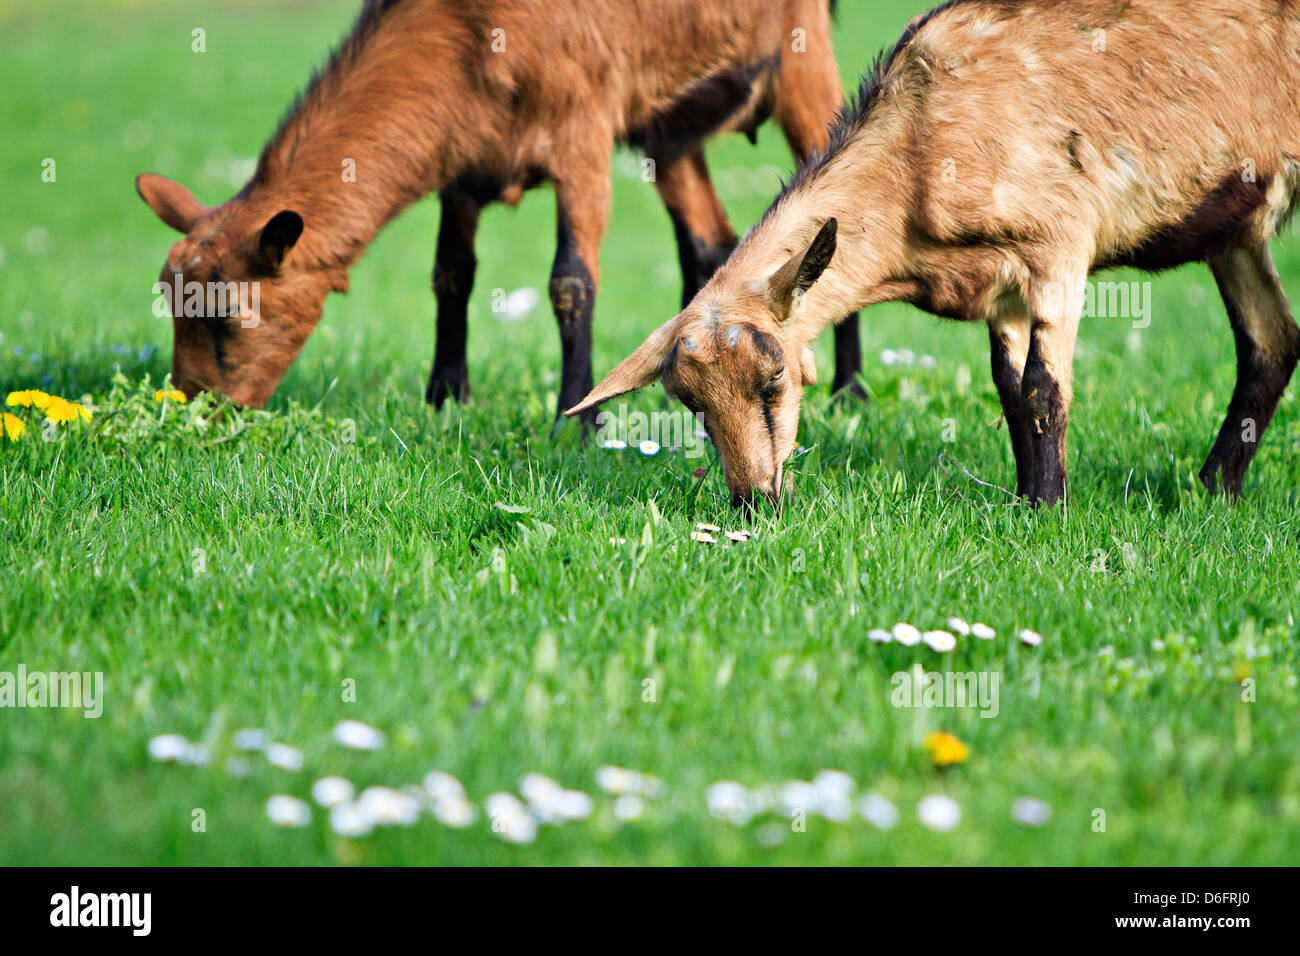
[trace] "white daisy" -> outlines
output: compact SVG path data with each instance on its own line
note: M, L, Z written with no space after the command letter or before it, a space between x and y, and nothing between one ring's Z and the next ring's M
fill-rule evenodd
M640 820L644 815L646 808L646 803L641 797L635 794L627 793L618 797L613 806L613 811L616 818L623 822L634 822Z
M659 452L661 447L659 443L652 440L643 440L638 444L639 451L646 456L654 456Z
M880 356L880 362L886 366L892 366L898 363L898 353L892 349L886 349L881 351Z
M858 805L859 811L863 817L880 830L891 830L898 824L900 816L899 812L893 803L878 793L870 792L862 797Z
M638 773L624 768L613 766L602 766L597 769L595 775L597 786L607 793L614 795L624 795L637 793L639 788Z
M304 754L296 748L289 745L278 743L271 743L265 749L266 760L273 765L282 769L293 771L301 770L304 764Z
M1030 797L1021 797L1014 802L1011 809L1011 817L1016 822L1029 827L1042 827L1050 820L1052 811L1050 805L1043 801Z
M749 820L750 814L747 804L747 792L743 785L734 781L721 781L711 785L706 792L706 799L710 813L716 817L737 824L743 824Z
M957 635L962 636L970 636L972 628L963 618L953 616L949 618L947 622L948 629Z
M263 751L271 741L265 730L246 728L235 732L233 739L235 748L242 751Z
M695 527L697 531L712 533L717 533L722 530L720 526L706 523L697 523Z
M153 759L161 761L177 761L186 753L190 745L189 741L183 736L175 734L164 734L152 738L148 744L148 752Z
M205 766L210 763L211 755L210 750L207 745L200 743L188 743L184 751L177 759L182 764L193 766Z
M851 797L855 789L855 782L850 775L842 771L825 769L818 772L813 779L812 784L819 792L828 797L843 798Z
M627 539L620 537L610 537L609 541L613 545L618 546L627 545Z
M945 795L933 794L922 798L917 807L917 813L921 823L934 832L948 832L957 826L962 816L961 808L956 801Z
M877 628L869 631L867 636L869 640L878 643L888 643L893 641L893 634L888 630Z
M312 796L320 806L330 808L346 803L352 800L355 794L355 788L351 782L344 778L335 776L320 778L312 785Z
M1035 631L1028 629L1023 629L1018 632L1017 636L1021 642L1028 646L1035 647L1039 646L1042 642L1043 638Z
M900 622L895 625L892 630L892 635L897 642L906 646L914 646L920 642L922 636L920 631L911 624Z
M301 827L310 823L311 811L309 805L303 801L288 795L274 795L267 800L266 809L267 815L272 822L280 826L293 827Z
M510 817L502 821L499 829L493 828L503 840L516 844L525 844L532 843L536 838L538 831L538 822L530 815Z
M691 539L699 543L716 544L717 540L712 533L702 531L695 531L691 533Z
M590 795L582 791L568 790L562 790L553 799L547 808L554 817L564 821L574 821L589 818L594 808L594 803Z
M350 838L363 837L369 834L373 828L373 822L353 803L344 803L330 809L330 826L339 835Z
M545 806L557 797L563 789L558 782L540 773L527 773L520 780L520 792L529 803Z
M619 439L610 439L602 442L602 448L609 450L621 450L626 449L627 445L626 441Z
M344 720L336 725L333 731L333 737L335 741L346 748L365 751L372 751L380 749L384 744L386 739L384 734L375 728L361 722L353 720Z
M474 805L466 799L450 797L435 801L432 812L434 817L440 822L447 826L458 829L468 826L475 820L477 814Z
M992 628L982 623L976 623L971 626L970 631L971 635L981 640L991 640L996 637L996 631Z
M752 535L749 531L740 530L738 531L730 531L724 532L727 538L734 542L745 542L751 539Z
M466 799L466 792L464 787L458 779L451 775L439 770L434 770L425 775L422 782L425 789L435 801L454 799L462 800Z
M421 808L418 801L410 795L386 786L371 786L362 791L356 802L357 809L375 825L400 825L409 826L417 821Z
M922 638L926 645L936 652L945 653L953 650L956 646L956 638L950 632L942 630L925 631Z

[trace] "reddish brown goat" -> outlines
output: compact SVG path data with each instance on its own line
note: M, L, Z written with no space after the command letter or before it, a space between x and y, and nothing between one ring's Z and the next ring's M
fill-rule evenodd
M783 491L783 464L794 445L802 384L812 372L808 344L841 314L887 300L907 301L942 317L989 323L994 378L1012 439L1020 494L1032 502L1059 502L1066 494L1066 437L1074 346L1089 273L1121 264L1157 271L1195 260L1208 263L1219 285L1236 339L1238 378L1225 421L1200 476L1205 486L1235 495L1300 355L1300 337L1267 246L1300 201L1300 0L955 0L914 21L838 122L829 149L806 165L696 299L617 367L573 413L656 380L706 418L737 504L760 492L775 502Z
M415 200L438 190L443 208L432 281L438 308L437 346L426 398L435 404L467 397L466 310L475 271L473 243L481 208L494 200L515 204L524 190L550 180L557 196L558 247L549 287L564 352L559 410L570 407L591 389L591 317L599 272L598 251L611 204L610 157L617 140L640 146L655 163L656 184L676 229L687 303L729 253L737 240L709 180L701 140L715 131L753 131L773 114L800 159L824 143L842 94L830 44L828 0L584 0L367 0L349 37L296 103L262 153L252 180L224 205L206 208L184 186L148 173L137 179L138 192L163 221L186 235L169 253L161 279L184 302L184 289L257 281L261 314L250 320L250 303L174 310L173 382L189 394L208 388L249 406L265 403L319 320L327 293L348 289L348 270L384 225ZM860 364L854 319L837 338L838 387L851 386Z

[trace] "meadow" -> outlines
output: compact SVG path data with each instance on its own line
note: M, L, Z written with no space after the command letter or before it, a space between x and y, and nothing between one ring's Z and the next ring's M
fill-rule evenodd
M179 179L212 204L234 193L286 105L349 25L357 4L344 0L0 3L0 391L39 389L93 407L93 418L48 429L27 409L25 436L0 442L0 670L102 672L103 715L60 709L0 709L0 864L1286 864L1300 858L1298 445L1296 388L1285 397L1235 505L1205 494L1195 477L1223 417L1236 371L1231 332L1208 269L1105 277L1149 287L1150 321L1094 316L1079 335L1069 509L1033 511L1010 500L1015 468L988 369L986 332L890 305L863 314L866 403L832 401L822 386L807 390L795 494L783 514L734 515L714 457L606 449L571 425L551 438L560 346L544 293L553 251L555 204L545 188L485 214L470 321L471 404L435 412L421 401L433 349L432 253L437 201L421 201L379 236L263 413L210 412L154 397L170 369L171 321L154 317L152 286L173 236L136 197L132 179L146 169ZM680 283L669 220L631 153L620 154L596 314L597 378L676 310ZM463 829L430 818L346 838L316 805L306 827L275 826L265 806L278 793L309 801L313 780L338 774L361 786L418 784L435 768L462 780L478 818ZM711 784L734 780L750 790L811 778L831 768L898 808L899 819L812 813L801 824L778 806L744 821L709 802ZM713 142L708 154L724 204L741 230L761 215L793 161L770 123L754 147L738 135ZM531 772L594 795L592 814L515 844L492 829L482 801ZM846 87L926 4L920 0L842 2L835 40ZM894 674L923 670L999 675L998 712L894 706ZM991 641L959 636L951 652L870 638L900 622L937 630L953 615L994 628ZM655 775L663 790L633 814L596 786L603 765ZM235 750L237 730L255 727L303 752L299 771ZM193 765L152 759L149 740L173 732L205 746ZM918 820L917 803L933 794L956 800L962 819L946 832ZM379 750L345 749L331 731L351 719L384 732ZM1300 238L1274 248L1284 283L1300 296ZM524 316L493 310L502 292L537 288L543 303ZM698 523L758 532L747 542L693 540ZM925 744L930 733L950 732L967 747L947 762ZM658 387L631 399L634 410L675 410ZM1013 820L1012 805L1027 796L1051 809ZM206 53L191 52L194 29L206 30ZM830 337L817 354L829 381Z

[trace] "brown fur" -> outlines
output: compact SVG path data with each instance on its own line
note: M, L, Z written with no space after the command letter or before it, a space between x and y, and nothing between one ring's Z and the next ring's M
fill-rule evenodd
M229 202L207 209L180 185L148 173L138 179L139 193L165 222L187 235L173 246L163 271L163 281L259 280L262 313L256 326L176 317L173 381L188 393L207 388L254 406L267 400L319 319L327 293L346 290L348 270L382 227L413 201L438 190L444 205L433 284L439 307L439 342L427 396L432 401L467 395L465 307L474 275L473 239L482 205L499 200L514 204L526 188L553 182L558 205L557 254L550 286L565 355L559 408L569 407L590 389L590 323L599 270L598 250L610 208L609 156L617 140L640 144L657 163L658 187L678 229L688 296L694 294L734 245L735 237L708 178L700 142L713 132L751 131L773 113L801 158L825 142L841 89L830 48L827 0L589 0L579 3L538 0L368 0L351 34L288 114L263 151L253 179ZM284 210L301 216L301 238L278 251L265 248L264 225ZM790 52L794 29L806 31L807 53ZM343 181L344 160L356 163L356 182Z
M1300 339L1266 249L1300 199L1300 0L956 0L914 21L901 41L864 82L857 104L840 118L828 149L804 168L694 302L609 375L587 400L602 401L656 378L676 340L739 322L771 334L792 359L835 317L878 302L901 299L944 317L990 323L994 376L1011 431L1021 493L1032 501L1064 499L1072 356L1081 309L1077 291L1092 271L1120 263L1160 270L1194 260L1212 263L1237 333L1239 381L1227 419L1201 478L1236 493L1255 446L1244 447L1243 431L1261 433L1300 355ZM718 445L738 499L748 500L754 488L779 494L780 464L792 447L799 398L793 382L773 433L782 437L774 457L760 441L725 440ZM743 361L739 367L719 363L687 384L715 434L755 435L761 414L755 394L732 387L755 370ZM783 304L755 294L831 220L839 222L833 260L787 319Z

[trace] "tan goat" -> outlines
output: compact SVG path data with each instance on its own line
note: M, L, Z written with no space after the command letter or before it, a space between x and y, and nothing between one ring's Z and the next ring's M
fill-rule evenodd
M1292 213L1300 196L1300 0L955 0L913 21L891 53L879 62L837 124L830 146L801 171L694 301L621 363L572 413L661 378L667 390L704 415L735 503L749 502L756 490L775 503L783 490L783 464L794 446L802 386L815 377L808 344L840 315L883 301L905 301L945 318L989 323L994 378L1011 434L1020 494L1032 502L1060 502L1066 494L1066 437L1073 352L1087 278L1093 271L1123 264L1156 271L1193 261L1207 261L1219 285L1236 338L1239 378L1223 426L1200 476L1205 485L1234 495L1300 355L1300 337L1266 245Z

